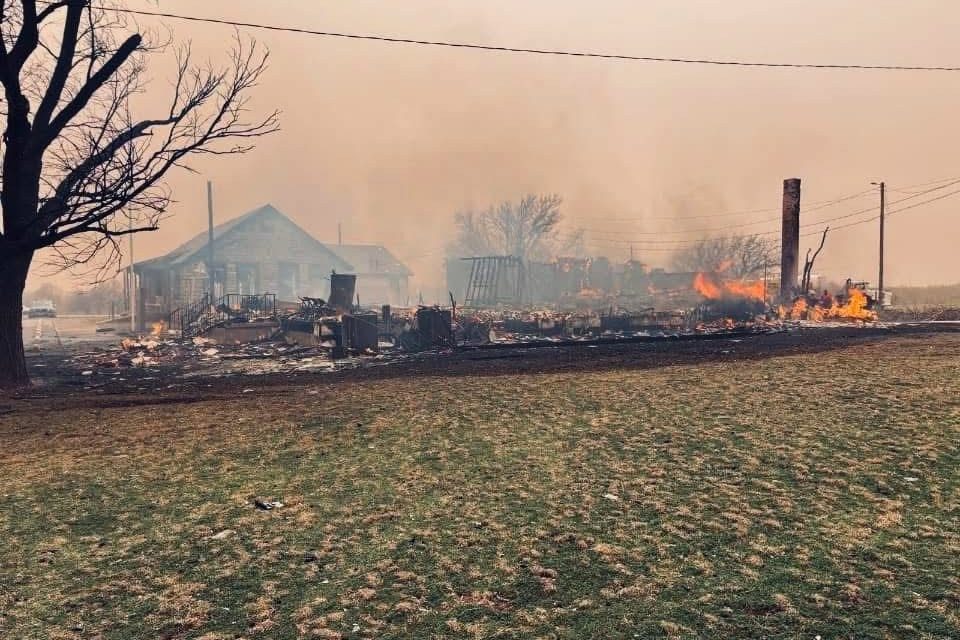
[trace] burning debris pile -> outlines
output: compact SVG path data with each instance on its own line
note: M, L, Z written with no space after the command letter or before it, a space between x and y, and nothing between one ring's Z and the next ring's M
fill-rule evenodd
M761 281L724 280L719 272L712 273L700 272L694 276L693 287L706 301L698 310L698 315L706 322L719 321L725 324L761 321L768 320L769 305L765 282Z
M877 320L877 313L870 308L871 301L865 292L858 288L852 286L847 288L846 295L834 297L827 293L822 297L818 299L807 296L798 297L789 308L782 305L778 307L778 316L784 320L804 320L816 322L822 322L828 320L848 320L871 321Z
M724 279L721 268L714 272L702 272L695 275L692 286L706 301L696 310L705 325L711 323L732 327L744 323L765 323L789 321L823 322L828 320L873 322L877 320L877 313L872 309L873 302L863 289L848 283L845 293L834 296L826 292L819 298L810 294L797 296L790 305L780 305L773 307L764 281Z

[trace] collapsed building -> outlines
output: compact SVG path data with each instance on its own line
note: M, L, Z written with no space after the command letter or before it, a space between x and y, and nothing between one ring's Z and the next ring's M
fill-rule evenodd
M519 306L548 306L563 310L589 309L608 310L612 307L620 309L637 310L653 308L674 309L695 305L700 298L692 285L696 274L691 272L670 272L633 260L617 264L605 257L580 258L560 257L551 262L522 262L516 258L504 256L449 259L446 264L447 286L454 299L466 307Z

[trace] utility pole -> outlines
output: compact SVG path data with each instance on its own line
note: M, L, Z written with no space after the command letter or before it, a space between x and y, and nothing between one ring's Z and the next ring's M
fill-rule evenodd
M214 235L213 212L213 197L212 182L207 180L208 221L208 262L207 266L210 297L212 303L215 298L215 282L214 259Z
M134 267L133 226L133 218L131 214L129 221L129 256L130 260L129 275L129 292L130 330L133 335L137 332L136 318L136 305L137 301L136 290L136 277Z
M880 181L880 215L879 220L880 224L879 233L879 263L878 286L878 305L882 310L884 293L884 250L885 204L885 182Z
M877 295L877 303L882 308L883 301L884 273L884 255L885 233L885 182L882 181L878 183L874 182L871 185L878 186L880 190L879 239L879 257L878 272Z
M338 222L338 228L337 226L338 236L338 246L342 246L342 224Z

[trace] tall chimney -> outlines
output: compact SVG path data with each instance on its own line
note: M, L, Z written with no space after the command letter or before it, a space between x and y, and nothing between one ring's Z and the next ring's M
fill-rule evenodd
M780 296L785 300L792 298L797 288L798 278L801 182L798 178L784 180L783 193L781 254L781 273Z

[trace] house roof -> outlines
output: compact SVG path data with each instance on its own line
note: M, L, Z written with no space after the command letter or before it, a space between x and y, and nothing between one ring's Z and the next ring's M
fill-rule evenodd
M399 261L391 252L381 245L346 245L328 244L327 248L352 265L354 272L359 275L369 275L373 274L406 276L413 275L408 267Z
M337 245L321 243L291 220L290 218L270 204L266 204L214 227L214 241L218 241L250 219L269 216L280 217L288 224L293 226L325 252L330 253L333 261L341 263L335 269L345 273L409 276L413 273L384 247L379 245ZM187 262L206 250L208 242L208 231L204 231L165 255L136 263L135 269L167 269Z
M280 217L288 224L294 227L306 237L313 241L321 249L326 252L333 253L332 258L341 262L338 268L348 272L351 266L342 257L331 251L329 247L319 242L283 213L270 204L266 204L214 227L214 242L218 241L250 219L271 216ZM186 262L208 247L209 231L203 231L185 243L163 256L135 263L135 269L149 268L169 268Z

